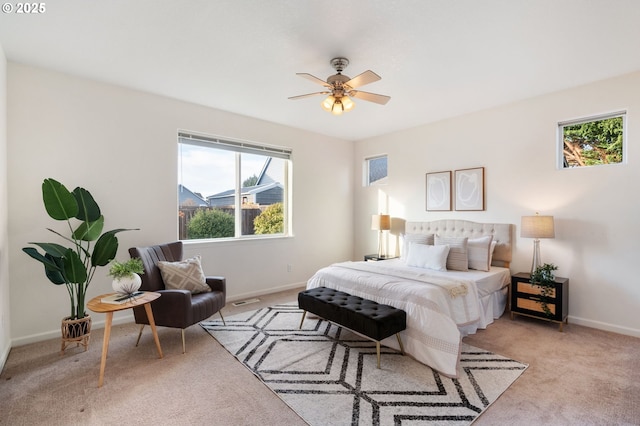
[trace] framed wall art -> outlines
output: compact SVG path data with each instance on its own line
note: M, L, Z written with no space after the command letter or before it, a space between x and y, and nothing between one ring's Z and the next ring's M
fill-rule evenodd
M484 200L485 196L484 191L484 167L455 170L455 211L481 211L485 209Z
M426 211L451 211L451 171L444 171L442 172L426 173Z

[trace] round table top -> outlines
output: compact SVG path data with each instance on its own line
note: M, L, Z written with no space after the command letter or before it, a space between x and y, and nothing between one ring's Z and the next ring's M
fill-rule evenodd
M141 295L135 296L126 302L117 304L113 303L108 303L102 302L102 299L117 294L115 293L110 293L101 295L93 298L87 304L88 309L97 313L101 313L112 312L131 308L149 303L155 300L161 296L161 294L156 292L149 292L145 291Z

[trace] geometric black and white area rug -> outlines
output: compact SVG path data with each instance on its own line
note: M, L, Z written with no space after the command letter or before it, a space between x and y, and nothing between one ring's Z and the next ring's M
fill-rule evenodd
M375 343L348 330L308 314L300 331L299 327L303 312L295 305L277 305L272 307L244 313L226 319L226 326L219 320L204 321L200 325L312 426L339 425L469 425L521 375L528 366L487 351L463 344L458 379L447 378L408 356L404 356L392 349L381 347L381 369L376 369L376 352Z

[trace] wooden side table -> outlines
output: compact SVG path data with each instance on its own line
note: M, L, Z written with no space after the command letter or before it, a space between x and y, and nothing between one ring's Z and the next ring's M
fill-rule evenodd
M159 356L159 358L164 358L160 344L150 303L160 297L161 293L151 292L143 292L142 295L136 296L126 303L118 304L104 303L100 300L114 293L101 295L94 298L88 302L87 307L92 311L98 313L106 313L106 318L103 343L100 372L98 387L103 385L104 374L109 343L112 321L114 312L122 310L129 309L139 306L144 306L153 335Z

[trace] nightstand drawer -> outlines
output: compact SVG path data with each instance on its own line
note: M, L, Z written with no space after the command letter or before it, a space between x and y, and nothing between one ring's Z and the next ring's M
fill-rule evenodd
M517 282L515 290L517 293L522 293L534 295L540 295L542 289L539 287L526 282ZM548 297L555 298L555 288L548 294Z
M516 298L516 308L521 309L537 312L544 313L544 310L540 301L530 299ZM547 306L553 316L556 312L556 305L548 302Z

